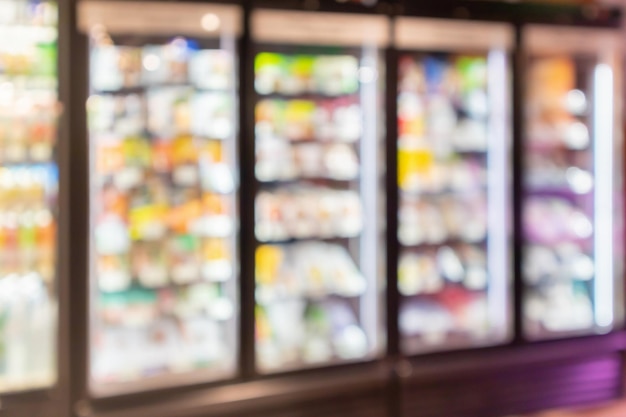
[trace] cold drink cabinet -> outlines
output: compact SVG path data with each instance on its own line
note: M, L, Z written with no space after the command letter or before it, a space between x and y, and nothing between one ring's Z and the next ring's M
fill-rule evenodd
M523 251L522 279L524 284L523 303L524 334L529 339L559 338L582 334L605 333L613 329L620 321L623 262L621 127L617 122L621 111L618 98L621 74L618 69L618 38L614 31L583 28L559 28L540 26L529 26L524 33L523 43L526 53L524 148Z
M59 116L57 66L57 3L45 1L16 1L0 0L0 395L53 387L57 380L57 361L59 273L57 258L58 194L57 136L57 120Z
M370 360L379 355L384 347L382 290L384 281L384 197L383 187L384 135L381 88L385 79L381 51L389 40L387 18L383 16L328 13L309 13L260 9L253 12L251 21L254 55L255 127L254 131L256 192L255 214L256 340L256 370L262 374Z
M119 2L80 2L79 26L90 38L88 118L90 173L89 384L92 393L100 396L234 378L238 371L239 274L238 245L238 92L236 42L240 29L240 10L237 6L181 3Z
M395 28L398 74L397 109L397 156L398 218L397 239L398 244L397 283L400 295L399 316L400 349L410 355L432 351L468 348L505 342L512 333L511 306L512 265L511 260L511 137L510 52L513 46L513 29L506 24L452 21L448 20L402 17L397 19Z

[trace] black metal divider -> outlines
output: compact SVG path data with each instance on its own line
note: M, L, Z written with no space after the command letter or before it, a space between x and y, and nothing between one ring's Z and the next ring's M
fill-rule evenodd
M385 111L387 123L386 130L386 165L385 172L386 176L387 214L386 224L387 238L387 284L386 288L387 316L387 356L394 357L400 355L398 318L399 306L399 294L397 284L397 275L398 267L397 263L399 246L397 234L398 222L397 151L397 136L398 132L397 115L398 53L394 47L390 46L386 52L386 91L385 98L386 106Z
M89 95L88 89L89 47L88 37L80 32L77 27L77 1L69 0L71 3L70 18L68 23L70 32L69 48L71 55L71 68L69 74L72 84L70 107L71 117L70 154L72 173L70 180L70 194L68 210L70 214L70 232L68 237L72 251L70 267L70 297L72 312L70 326L71 330L69 352L72 364L71 369L71 381L69 398L72 415L78 417L87 417L92 415L92 406L89 400L88 376L89 362L89 260L90 237L89 228L90 195L89 190L90 174L86 100Z
M255 375L255 273L254 267L255 249L254 229L255 225L255 199L257 188L255 173L255 137L254 130L255 122L254 93L254 59L250 29L251 7L252 0L244 0L243 7L243 33L240 40L239 69L239 119L240 187L239 191L240 197L240 254L239 258L241 262L240 277L240 370L242 378L249 379Z
M386 220L387 244L386 315L387 337L387 360L391 365L389 371L390 379L389 383L388 410L390 417L399 417L401 413L402 393L398 374L400 367L399 361L401 360L399 327L398 319L399 315L400 295L398 290L397 279L399 251L398 232L398 211L399 203L397 179L398 123L397 115L398 103L397 97L398 89L398 53L394 46L393 39L396 23L392 20L390 27L390 38L391 42L386 51L385 56L386 63L385 102L386 132L386 166L384 171L386 176Z
M72 93L73 89L72 74L72 47L71 42L73 29L74 13L71 0L59 0L58 53L59 100L62 106L62 113L60 121L57 149L57 159L59 170L59 201L58 205L59 227L57 234L58 248L57 257L58 261L57 270L58 281L57 285L59 314L58 318L59 326L57 345L58 369L58 382L54 399L58 401L56 411L59 416L66 416L71 414L70 394L69 390L71 380L72 358L70 354L70 347L73 341L71 327L72 310L71 297L71 261L72 247L70 238L71 234L71 216L69 210L71 198L72 164L71 152L72 146L72 130L71 125L73 120L72 105L73 100Z
M523 344L523 299L524 287L522 277L522 253L523 241L522 208L524 149L523 143L524 113L524 57L522 39L523 25L517 21L515 25L515 43L516 47L513 53L512 68L512 170L512 188L510 197L512 202L513 272L513 344Z

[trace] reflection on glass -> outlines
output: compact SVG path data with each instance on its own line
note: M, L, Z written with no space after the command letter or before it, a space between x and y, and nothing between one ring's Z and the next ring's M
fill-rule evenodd
M494 119L503 115L493 113L489 78L491 57L484 55L427 54L416 53L401 56L399 64L398 121L398 183L400 191L398 237L401 247L398 269L398 287L402 297L399 321L403 350L410 353L487 343L503 335L506 315L506 289L493 280L506 281L506 206L501 204L506 174L503 162L506 139L500 132L493 133ZM504 61L495 74L502 83L496 86L498 90L504 90L505 65ZM493 224L500 237L491 234ZM497 270L490 270L491 266L505 265ZM494 255L501 261L493 262ZM498 146L493 147L494 137ZM492 304L497 296L498 304Z
M375 235L366 244L377 246L375 221L366 227L367 205L362 190L364 175L364 146L377 148L376 117L377 74L374 67L365 65L365 55L352 54L336 55L330 49L314 53L259 53L255 59L257 101L256 108L256 176L261 186L256 198L256 237L259 244L256 251L256 316L257 366L263 373L368 358L377 349L376 268L363 270L364 250L360 243L371 229ZM366 114L374 121L374 139L364 145ZM374 171L375 181L369 185L372 194L376 195L376 163L367 167ZM371 105L364 105L363 96L367 92L375 95ZM376 266L376 252L372 260Z
M55 154L58 109L57 98L57 7L54 2L0 1L0 393L44 387L53 384L56 377L56 261L56 219L58 176Z
M90 135L94 172L92 184L92 218L94 250L92 268L94 277L93 296L92 362L91 375L96 386L158 378L173 374L201 372L209 379L226 377L234 373L236 358L237 279L235 141L236 135L234 57L229 50L219 48L217 40L153 37L112 37L98 31L91 50L91 95L88 102Z

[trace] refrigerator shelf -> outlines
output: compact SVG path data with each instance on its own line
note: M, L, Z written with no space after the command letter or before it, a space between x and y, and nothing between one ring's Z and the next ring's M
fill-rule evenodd
M416 199L423 198L433 198L447 196L458 196L478 194L484 194L487 190L488 186L486 183L468 188L458 188L453 189L448 187L438 190L412 190L405 188L399 188L400 195L404 198Z
M12 74L0 71L0 80L5 86L11 88L15 91L29 92L46 91L53 91L57 88L58 82L55 76L51 74L49 75L27 74ZM9 87L8 84L4 84L6 82L12 85Z
M465 245L479 247L483 247L487 245L488 241L488 237L484 236L483 238L473 240L467 239L457 238L445 239L439 242L428 242L411 244L407 244L400 241L400 244L403 250L410 252L417 251L421 249L426 250L432 250L440 248L446 246L458 246Z
M0 392L4 393L13 393L29 391L48 388L55 383L55 376L51 375L43 376L17 380L12 378L0 377Z
M473 157L482 159L488 157L488 149L462 149L458 147L451 149L447 156L453 158L460 158Z
M355 291L351 294L343 294L335 292L319 293L296 292L292 292L288 294L268 295L262 287L258 286L256 291L256 302L261 306L267 307L268 306L275 303L286 302L292 300L305 300L308 302L322 302L322 301L335 299L348 300L358 302L360 297L364 295L365 291L365 288L359 291ZM362 285L365 286L364 282Z
M273 134L269 135L261 133L262 134L257 134L257 140L262 142L268 139L278 141L293 149L294 151L301 147L311 146L328 147L336 145L345 145L354 150L358 150L359 147L360 137L357 137L353 140L347 140L330 138L324 138L306 137L298 139L291 139L282 135Z
M231 272L217 279L205 278L199 275L197 279L181 282L170 280L166 283L162 283L153 285L141 284L141 280L135 276L131 277L131 284L123 288L110 290L107 288L100 289L103 295L119 295L137 289L149 292L157 293L163 290L170 289L174 291L196 285L209 284L221 284L226 282L235 277L234 268L230 268Z
M539 291L546 290L558 285L577 285L581 284L586 285L590 283L593 279L593 276L588 278L582 279L578 279L570 275L564 275L560 277L543 277L538 281L528 282L528 280L525 281L525 285L530 292L535 291Z
M321 93L311 92L295 93L291 94L274 92L265 94L257 92L258 95L257 102L265 100L281 100L288 101L295 100L318 101L352 100L357 101L360 99L358 92L352 93L333 95Z
M290 237L282 239L268 240L262 240L257 237L257 239L260 243L267 244L280 245L284 245L297 244L301 242L317 242L334 243L343 245L347 245L351 240L357 239L361 236L361 232L357 234L348 236L317 236L295 237Z
M171 135L161 135L146 129L141 132L126 135L112 134L100 132L94 132L90 135L94 141L102 143L101 147L120 145L129 140L139 141L144 144L152 147L174 141L181 138L188 138L201 145L205 145L214 142L221 144L228 140L227 138L222 138L211 136L196 135L190 132L178 133ZM171 173L171 170L164 169L160 170L152 166L145 165L135 167L153 173L163 175ZM182 163L177 165L184 166L193 166L198 167L198 162ZM115 172L109 172L107 173L100 173L101 176L115 174ZM132 166L125 168L136 168Z
M222 313L208 314L204 312L198 312L191 315L178 314L174 313L170 314L163 314L159 316L159 322L185 322L194 319L200 319L207 323L217 326L224 325L228 320L232 319L232 315L227 315ZM144 330L154 327L156 322L153 318L147 318L143 320L126 321L122 320L103 320L102 323L103 330L109 329L133 331L134 330Z
M398 140L398 151L408 151L406 152L416 151L429 152L438 160L442 160L458 158L472 157L480 159L485 159L488 155L488 149L464 149L457 146L451 146L444 151L440 149L437 149L436 144L438 140L449 142L452 140L445 138L439 138L428 140L422 137L417 140L421 141L423 145L413 145L406 142L415 141L415 140L404 137L400 137Z
M1 168L34 171L44 169L51 164L50 161L56 157L56 151L54 148L50 149L47 145L44 145L47 149L42 151L38 150L33 150L30 152L45 153L45 156L34 158L21 158L17 162L14 157L9 160L3 160L3 157L0 151L0 164ZM31 149L37 145L31 145L26 147Z
M570 200L574 200L584 198L593 192L593 187L585 192L575 191L568 187L542 186L528 186L524 189L526 193L533 197L560 198Z
M358 148L360 139L358 138L353 140L333 139L325 139L317 137L306 137L295 139L287 137L280 135L272 135L277 139L286 143L288 146L293 147L304 146L314 144L322 146L323 145L331 145L344 144L350 146L354 148ZM262 135L258 135L257 139L261 141L265 139Z
M120 188L126 193L130 193L135 190L144 186L144 184L139 182L125 183L123 187L119 184L126 181L121 179L122 176L121 171L117 173L105 174L100 174L98 179L93 181L100 187L108 185L114 185ZM201 179L200 180L187 183L183 183L180 181L173 181L171 173L155 172L146 171L140 174L139 178L143 181L147 175L159 178L161 181L169 186L171 190L186 190L192 188L200 187ZM202 193L209 194L221 197L227 197L231 195L233 191L229 189L222 190L208 187L202 190ZM229 179L229 188L231 187Z
M45 43L56 41L58 35L56 25L52 24L10 24L0 23L0 38L12 42L18 41L30 44Z
M219 142L223 142L229 139L224 137L211 136L207 136L198 134L194 134L193 132L181 132L174 135L177 137L191 137L193 141L212 142L210 141ZM161 141L163 136L150 130L146 130L146 136L149 141Z
M430 302L434 301L438 301L438 297L443 293L444 289L439 289L431 292L422 291L424 292L407 293L401 292L401 296L405 299L405 302L411 303ZM470 296L480 296L484 295L488 289L486 287L482 288L471 288L461 284L452 284L448 282L443 286L452 287L461 291L465 293Z
M15 169L20 170L40 172L43 170L47 170L51 169L51 160L53 160L53 154L50 155L50 158L43 158L40 160L34 160L12 161L8 161L2 160L0 152L0 170L4 169L8 169L10 170Z
M525 142L525 146L529 152L534 153L543 153L548 154L556 151L573 152L571 153L582 152L587 152L591 151L591 145L583 147L577 148L573 148L568 146L564 142L560 140L548 141L540 141L531 139Z
M261 179L257 178L264 188L265 189L269 190L287 185L291 185L302 181L306 181L314 185L336 187L339 189L345 189L358 182L360 178L356 177L348 179L340 179L331 177L315 176L297 176L299 177L288 178L266 179Z
M103 90L96 89L92 90L92 94L97 95L124 95L143 94L147 93L151 90L155 90L169 88L175 88L188 89L194 92L199 93L229 94L232 90L224 88L223 89L213 88L201 87L189 82L173 82L171 83L157 83L144 85L124 87L119 89Z
M567 244L574 244L583 247L588 247L592 246L592 241L591 237L578 238L574 238L568 237L556 239L543 238L536 236L528 236L526 239L526 245L552 246Z

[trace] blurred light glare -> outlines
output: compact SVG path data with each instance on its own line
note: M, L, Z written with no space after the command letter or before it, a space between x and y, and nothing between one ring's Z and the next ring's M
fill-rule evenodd
M576 236L582 239L589 238L593 233L593 226L591 222L583 213L577 213L571 216L571 229Z
M372 68L367 66L364 66L359 68L358 72L358 76L361 83L365 84L374 82L377 78L377 74L376 70Z
M567 128L566 135L566 141L568 145L572 148L577 150L581 150L585 148L589 145L590 140L589 136L589 132L586 125L581 122L577 122L572 124Z
M10 82L3 82L1 83L0 84L0 102L4 105L12 105L13 101L14 91L14 85Z
M585 255L580 255L572 264L572 269L575 276L579 279L587 281L592 279L594 275L595 271L595 266L593 260L589 257Z
M577 114L581 114L585 112L587 106L586 95L580 90L576 89L568 92L566 99L566 105L568 110L572 113Z
M159 67L161 63L160 59L157 55L153 54L147 54L143 59L143 65L146 70L151 71L156 71Z
M180 48L187 48L187 44L188 46L186 39L182 37L175 37L171 42L172 46Z
M590 173L579 168L575 167L569 167L566 172L566 177L569 184L571 188L575 193L580 194L585 194L589 192L593 187L594 182L593 177Z
M202 17L201 21L201 25L204 30L208 32L212 32L218 30L220 26L220 20L218 16L212 13L207 13Z
M594 243L596 267L596 278L594 282L594 305L595 321L598 326L607 328L613 324L614 318L614 287L615 273L613 265L614 258L613 221L614 165L613 160L614 133L613 129L614 101L614 91L613 70L610 65L602 63L597 65L594 74L594 81L595 87L593 101L596 105L593 114L594 143L595 147L593 155L594 159L595 174L598 181L594 195L594 222L596 229Z
M26 115L30 114L33 106L32 102L29 97L22 97L15 101L15 106L17 114L22 115Z

